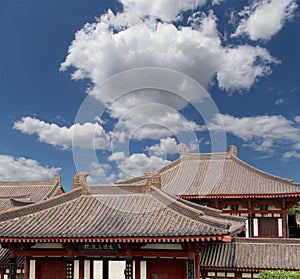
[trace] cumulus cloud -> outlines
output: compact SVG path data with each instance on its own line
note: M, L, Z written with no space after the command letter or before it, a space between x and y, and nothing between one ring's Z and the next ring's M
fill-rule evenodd
M118 75L120 82L103 88L103 81L121 72L137 68L161 67L181 72L193 78L206 88L216 80L220 89L228 92L249 90L258 79L271 74L271 66L279 61L271 56L267 49L257 46L243 45L226 45L218 29L218 19L212 10L205 13L199 10L191 12L194 8L201 7L206 1L191 1L179 0L174 4L172 0L150 1L141 0L137 1L121 0L123 7L123 12L116 14L109 10L93 23L87 24L77 32L75 38L69 48L67 57L61 64L61 71L70 69L75 80L88 78L93 84L87 91L88 94L94 97L106 107L110 116L118 120L116 127L112 133L117 139L124 142L129 137L141 140L146 138L153 139L159 139L190 131L200 131L199 125L187 119L182 118L178 113L190 103L201 102L202 96L190 90L186 90L185 100L167 91L151 90L146 87L133 92L126 91L131 80L124 80ZM181 12L190 10L190 16L182 23L178 18ZM124 94L120 97L116 96L114 92L120 92L120 84ZM133 77L135 82L142 77ZM177 111L166 110L167 106ZM173 79L170 84L179 82ZM145 80L141 79L141 86Z
M275 151L275 147L280 144L281 146L285 145L292 149L300 150L300 128L295 125L297 124L281 115L274 115L268 116L268 115L248 117L237 117L226 114L225 116L220 114L215 116L214 120L208 125L208 129L215 130L222 129L224 126L227 133L230 133L243 140L245 144L253 148L258 151L271 152L271 153Z
M87 182L89 185L102 184L111 184L115 182L117 175L112 172L112 168L110 164L106 163L92 162L89 166L88 171L89 175L87 178Z
M294 159L300 159L300 152L294 151L287 151L289 152L285 152L282 157L282 159L286 161Z
M97 123L93 123L75 124L69 127L61 127L53 123L47 123L38 119L30 117L24 117L19 121L15 122L13 128L22 132L22 133L31 135L34 134L38 135L39 141L55 146L59 147L65 150L69 149L73 146L92 149L109 149L110 145L109 138L102 126Z
M119 178L120 180L125 179L132 177L136 177L141 175L148 171L159 169L170 162L170 161L162 159L161 157L153 156L148 157L143 153L135 153L118 163L118 168L120 169Z
M267 0L257 1L257 0L252 2L253 5L245 7L243 11L241 11L239 15L243 17L240 23L235 32L232 36L235 37L243 35L247 35L252 40L270 40L272 36L273 36L281 30L287 20L289 20L294 16L296 8L298 7L296 0Z
M126 131L126 135L131 138L140 140L145 139L158 139L182 133L184 133L187 135L196 131L204 130L201 126L194 122L186 119L179 113L166 107L163 111L160 106L158 110L155 110L156 105L147 105L149 106L144 106L135 110L133 110L129 113L124 118L119 120L114 131L118 136L122 131Z
M180 13L187 10L194 9L206 3L206 0L179 0L175 1L171 0L155 0L151 1L143 0L122 0L120 1L124 6L125 12L129 14L133 17L142 17L146 15L152 17L161 19L163 21L171 21L177 19Z
M272 57L266 49L257 46L255 47L247 45L243 45L232 48L228 48L225 50L220 62L219 70L217 73L217 78L219 82L219 86L227 91L231 91L245 89L249 90L258 78L271 74L271 69L270 64L275 63L279 63L279 61Z
M160 139L160 143L149 147L148 149L152 155L153 154L159 157L165 156L168 154L177 154L179 149L179 146L174 138L168 137L166 138L164 138Z
M62 169L58 167L52 167L44 166L40 165L40 163L33 159L24 158L24 157L15 158L9 155L0 155L0 180L5 180L9 181L14 180L37 180L50 179L54 179L54 174L59 172Z
M68 54L65 60L61 65L61 71L72 67L76 70L71 74L73 79L89 78L96 87L107 77L125 70L140 67L164 67L180 71L194 78L204 86L208 85L216 75L221 88L227 90L238 89L249 89L258 78L270 74L270 65L275 61L265 48L239 45L235 47L222 45L222 37L217 28L217 19L213 12L206 14L199 12L189 18L189 24L184 26L178 26L171 22L163 22L150 19L139 20L133 23L129 19L131 14L121 13L115 15L109 10L106 14L102 15L96 23L86 25L76 33L75 39L70 46ZM226 84L223 77L226 67L232 68L239 77L239 83L235 78L232 83L229 78ZM231 65L231 58L237 56L244 58L239 61L235 61L234 69Z
M109 156L108 159L109 162L115 161L119 161L125 159L126 156L125 156L124 152L113 152L115 153L111 153L113 154Z
M295 118L295 122L298 123L300 123L300 116L296 116Z

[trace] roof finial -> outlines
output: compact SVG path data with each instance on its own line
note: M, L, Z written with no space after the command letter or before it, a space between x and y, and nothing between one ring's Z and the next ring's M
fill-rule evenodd
M161 180L160 173L155 171L149 171L145 173L147 177L147 182L148 190L150 190L151 185L152 185L159 189L161 188Z
M89 190L88 192L86 185L87 187L87 177L89 174L85 172L78 172L73 178L73 189L82 188L82 194L85 195L89 194Z
M61 178L60 174L54 174L54 182L55 182L59 185L61 185Z
M236 156L237 158L237 147L234 145L230 145L229 148L230 146L229 154L232 155Z
M180 158L181 158L187 154L187 147L185 145L181 145L179 151Z

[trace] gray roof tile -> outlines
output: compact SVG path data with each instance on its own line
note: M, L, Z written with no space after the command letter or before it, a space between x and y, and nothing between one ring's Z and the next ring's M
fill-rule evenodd
M159 190L153 188L151 193L111 193L118 187L110 186L114 188L107 194L81 195L80 189L22 208L0 214L0 239L17 238L87 238L91 237L102 238L130 238L149 237L153 238L170 237L195 237L212 236L217 237L231 234L241 230L244 226L245 219L240 217L229 217L216 210L201 210L201 207L193 207L179 199L175 199Z

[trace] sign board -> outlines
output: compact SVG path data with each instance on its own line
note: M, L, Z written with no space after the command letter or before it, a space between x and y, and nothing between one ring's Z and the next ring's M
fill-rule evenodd
M114 254L118 253L118 244L116 243L80 243L78 247L79 252L82 253L101 254Z

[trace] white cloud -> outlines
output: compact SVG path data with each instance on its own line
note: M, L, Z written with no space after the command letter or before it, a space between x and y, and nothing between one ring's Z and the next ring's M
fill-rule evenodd
M160 157L165 156L168 154L177 154L179 151L179 146L174 138L168 137L166 138L160 139L160 143L149 147L149 149L150 153L155 155L156 156Z
M268 116L268 115L248 117L236 117L229 115L224 115L218 114L208 126L208 129L215 130L222 129L224 122L225 131L234 135L244 141L246 145L251 147L258 151L273 152L275 151L276 146L280 145L282 146L286 145L291 149L300 149L300 128L297 127L293 121L287 119L283 116L279 115L274 115Z
M275 105L280 105L284 103L284 100L281 98L275 101Z
M125 12L133 16L138 17L142 17L146 15L152 16L152 17L161 19L163 21L171 21L176 19L180 13L186 10L195 9L199 6L205 5L206 0L158 0L149 1L147 0L121 0L120 2L125 6Z
M247 45L239 46L233 48L227 48L221 58L218 72L217 73L217 79L219 83L220 88L226 89L228 91L241 90L245 89L249 90L259 77L263 77L270 74L271 72L270 64L275 63L279 63L279 61L273 58L266 49L259 47L255 47Z
M300 115L295 117L295 121L296 123L300 123Z
M107 163L103 163L93 162L89 165L88 171L89 175L87 178L87 182L89 185L102 184L113 184L116 179L116 175L111 171L112 169L111 165Z
M102 126L97 123L93 123L75 124L69 127L61 127L55 124L51 123L47 123L38 119L30 117L24 117L19 121L15 122L13 128L22 132L22 133L31 135L37 133L39 141L62 148L63 149L68 149L72 147L72 145L75 146L92 149L109 149L110 145L109 138Z
M249 89L257 79L271 73L270 66L275 61L265 48L239 45L235 47L222 45L221 36L217 29L217 17L211 12L207 15L196 13L190 19L190 26L176 27L173 23L159 22L149 19L132 22L129 14L120 13L116 15L109 12L100 18L97 23L84 25L86 26L76 33L76 37L69 48L69 54L61 65L61 71L72 67L76 68L72 75L73 79L89 78L95 86L91 91L95 94L97 87L107 78L122 71L139 67L164 67L180 71L195 79L205 87L209 84L216 75L221 88L229 91L236 90ZM230 78L226 79L229 74L228 68L233 71L237 78ZM233 59L234 65L230 64ZM101 100L106 98L102 95Z
M195 139L189 142L188 147L189 152L194 153L200 153L200 149L199 151L201 140L202 142L202 138L200 139Z
M38 162L36 160L24 158L24 157L15 158L9 155L0 155L0 180L37 180L50 179L54 179L54 174L59 172L62 169L58 167L53 167L43 166Z
M294 13L298 5L297 6L296 0L267 0L257 1L257 0L252 2L252 5L244 8L240 15L245 17L241 21L235 32L232 36L234 37L242 35L247 35L253 40L270 40L272 36L273 36L281 30L285 22L293 17L295 13Z
M126 158L118 164L118 167L120 171L119 175L119 179L124 179L132 177L134 177L142 175L147 171L159 169L170 162L159 157L155 156L151 156L149 157L142 153L136 153L131 155L131 156Z
M285 152L282 157L282 159L288 161L286 160L296 159L300 159L300 152L292 151L287 151L289 152Z
M219 5L227 0L212 0L212 5Z
M192 121L187 120L174 110L171 110L166 107L163 111L159 105L158 111L155 109L156 105L147 105L133 110L129 113L122 119L120 119L113 133L118 136L123 131L127 131L125 134L129 137L140 140L145 139L160 139L166 137L183 133L186 135L202 130L201 126Z
M118 161L125 159L126 156L125 156L124 152L113 152L115 153L111 153L113 154L109 156L108 159L109 162Z

